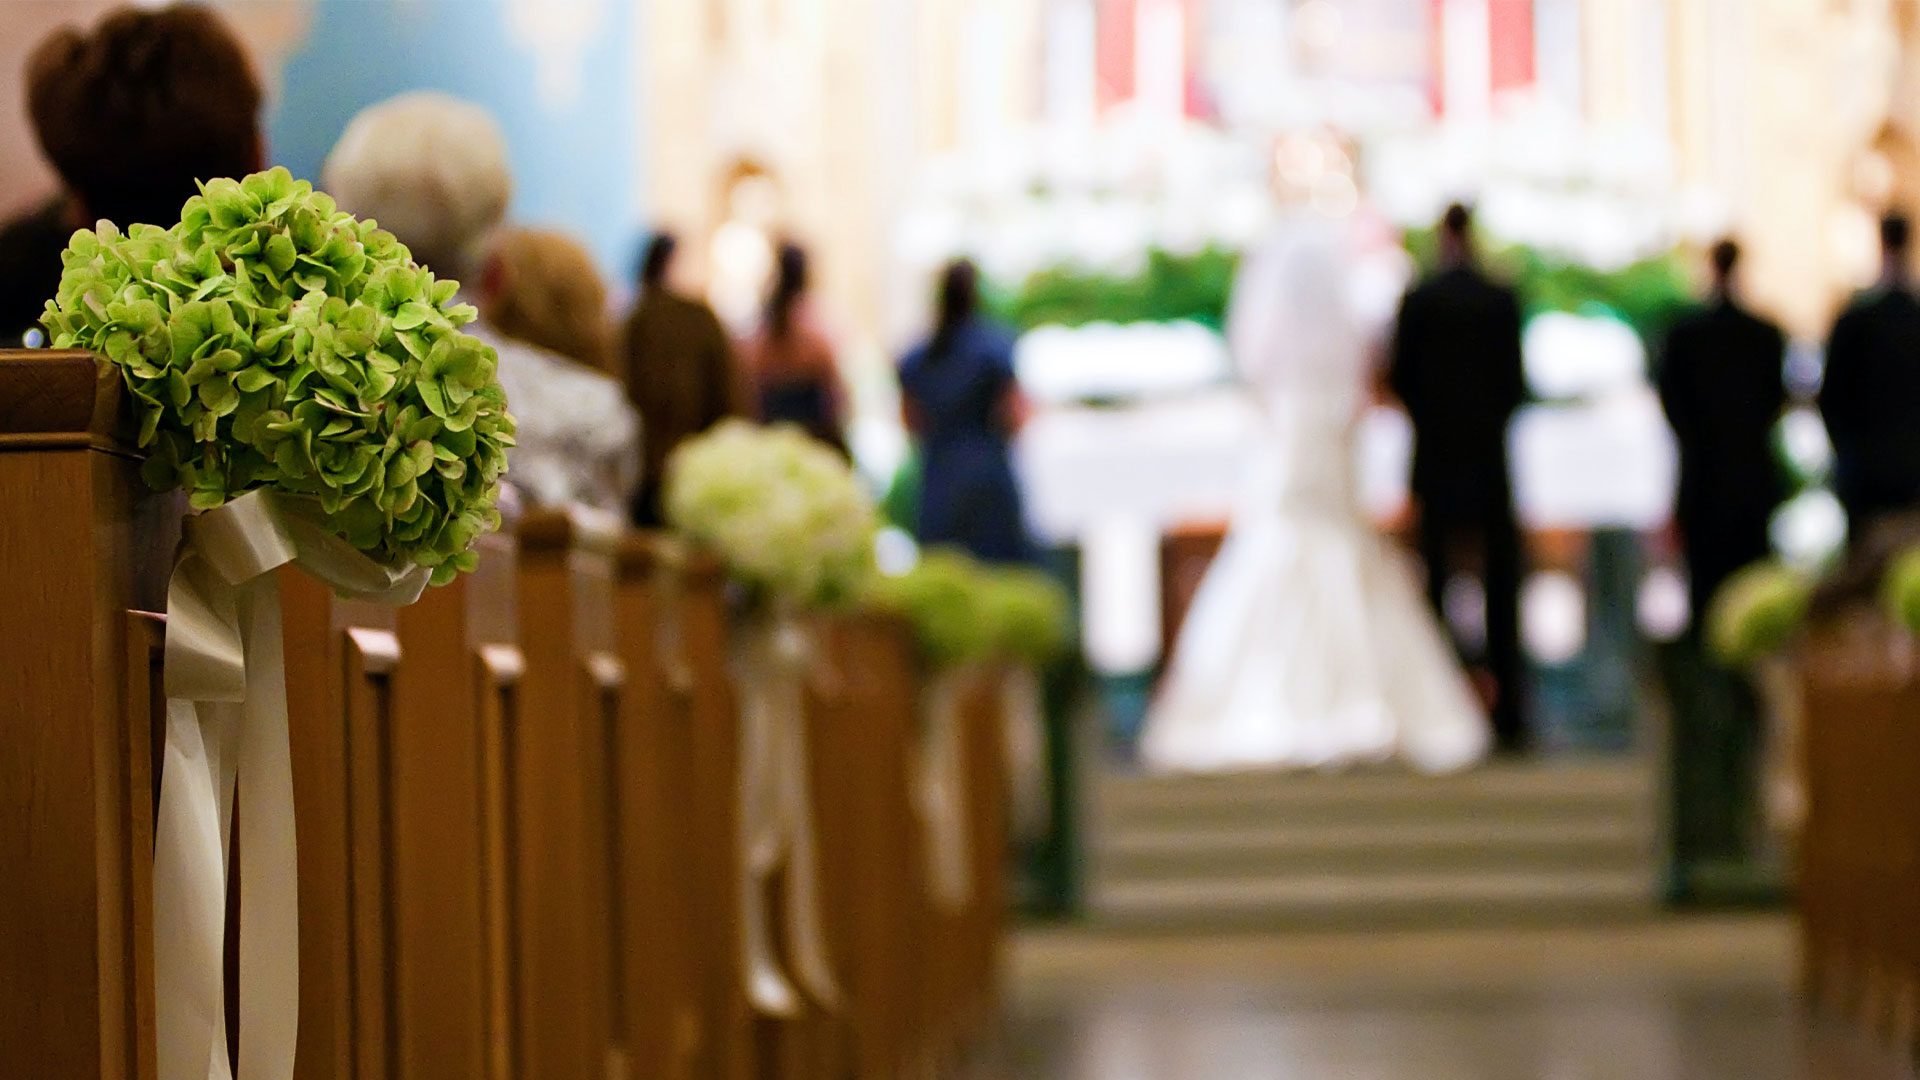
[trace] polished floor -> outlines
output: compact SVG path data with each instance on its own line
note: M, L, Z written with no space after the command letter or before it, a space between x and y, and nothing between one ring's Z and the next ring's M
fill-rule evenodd
M1804 1015L1792 990L1793 948L1789 924L1774 916L1675 920L1597 929L1413 932L1300 936L1117 936L1088 931L1033 931L1019 936L1010 954L1007 1013L1000 1043L977 1070L982 1080L1916 1080L1897 1055L1834 1023Z

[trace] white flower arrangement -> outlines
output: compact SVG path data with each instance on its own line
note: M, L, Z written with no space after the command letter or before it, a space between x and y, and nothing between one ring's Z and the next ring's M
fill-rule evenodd
M719 556L739 582L780 599L805 606L839 603L858 594L872 571L872 548L878 520L872 497L837 451L789 425L763 427L731 419L682 444L668 460L664 501L666 518L675 529Z

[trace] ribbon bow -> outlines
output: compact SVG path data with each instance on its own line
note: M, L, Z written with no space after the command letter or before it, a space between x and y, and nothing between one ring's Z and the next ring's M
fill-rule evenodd
M767 892L773 876L785 866L784 916L798 981L819 1005L837 1008L842 997L830 963L820 919L806 731L805 676L816 651L809 630L793 615L782 612L756 619L743 634L735 659L741 697L741 752L737 779L738 821L743 868L739 878L744 973L748 999L759 1012L786 1019L799 1014L800 997L775 956Z
M919 752L916 771L915 804L928 833L926 847L929 890L935 901L948 912L962 911L972 898L971 845L968 826L962 716L963 697L974 674L970 668L951 668L940 671L924 692Z
M417 600L431 573L426 567L393 568L382 565L329 532L292 502L261 489L191 518L169 586L164 664L167 710L161 796L156 823L154 885L157 1080L229 1080L237 1073L228 1062L223 966L231 824L237 791L245 856L240 872L239 983L240 1042L237 1075L248 1080L292 1080L298 1019L297 864L280 601L276 568L297 564L343 596L399 605Z

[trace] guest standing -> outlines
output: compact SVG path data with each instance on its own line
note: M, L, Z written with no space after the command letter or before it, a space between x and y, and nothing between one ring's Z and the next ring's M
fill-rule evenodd
M504 136L490 114L476 105L437 92L412 92L365 109L350 122L324 165L324 186L347 211L375 219L407 245L415 259L444 278L465 279L467 299L488 300L483 281L485 240L504 218L512 187ZM522 501L540 505L578 504L625 515L636 483L640 426L615 379L546 349L511 339L483 322L465 328L497 350L499 376L518 426L507 479Z
M916 532L921 544L956 544L982 560L1006 562L1026 560L1031 552L1008 445L1020 419L1022 404L1012 364L1013 335L979 315L977 271L971 262L960 260L948 265L942 279L937 322L930 338L906 354L898 369L906 423L919 442L923 473Z
M60 256L72 233L105 218L124 228L136 222L171 226L201 179L241 176L261 168L262 146L258 123L262 87L243 47L220 16L200 5L180 4L156 10L121 8L105 16L90 33L67 26L40 42L28 60L25 77L28 112L40 147L60 178L64 190L29 213L0 226L0 348L19 345L57 290L62 270Z
M809 298L809 260L803 248L787 242L779 250L774 281L760 329L743 344L742 353L760 418L767 423L792 423L846 453L843 428L845 396L832 343L821 328Z
M1883 266L1877 286L1857 296L1836 322L1828 342L1825 375L1819 402L1835 451L1835 488L1847 514L1850 537L1856 543L1865 540L1877 520L1920 505L1920 392L1920 304L1911 287L1908 219L1896 213L1888 215L1881 224Z
M671 283L677 239L664 231L650 240L642 261L639 296L626 323L623 336L624 374L627 395L649 435L644 444L641 487L633 505L633 519L637 525L655 527L664 523L660 502L666 461L677 445L727 417L745 415L749 410L728 336L710 305L672 290Z
M1709 301L1679 318L1666 336L1658 380L1661 400L1679 446L1680 470L1675 515L1689 574L1695 620L1703 616L1715 592L1736 570L1769 554L1768 524L1786 491L1771 448L1772 433L1787 399L1783 379L1784 334L1776 325L1748 311L1735 297L1734 284L1740 249L1734 241L1722 240L1711 250L1712 290Z
M1420 544L1428 573L1430 603L1444 620L1446 587L1455 574L1479 565L1484 589L1487 663L1494 687L1491 716L1498 746L1511 752L1524 744L1523 667L1519 635L1520 544L1509 475L1507 436L1509 424L1525 395L1521 347L1522 311L1514 291L1488 278L1472 257L1472 215L1464 205L1450 205L1439 226L1440 267L1408 292L1402 301L1391 347L1389 383L1408 411L1414 430L1412 493L1418 504Z

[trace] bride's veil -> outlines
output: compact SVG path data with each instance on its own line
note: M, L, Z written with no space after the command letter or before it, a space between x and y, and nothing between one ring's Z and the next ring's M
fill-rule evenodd
M1244 259L1234 284L1227 319L1227 345L1242 377L1249 385L1266 393L1316 388L1350 393L1365 355L1350 296L1352 260L1344 232L1336 222L1322 219L1299 219L1287 223Z

